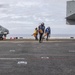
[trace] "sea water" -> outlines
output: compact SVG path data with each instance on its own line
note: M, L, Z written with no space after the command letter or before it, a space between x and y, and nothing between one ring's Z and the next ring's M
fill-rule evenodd
M54 38L68 38L75 37L75 34L51 34L51 36L49 37ZM21 38L19 37L28 38L33 38L35 37L31 35L33 34L9 34L8 33L7 38L13 37L12 38L16 37ZM38 36L39 38L39 35Z

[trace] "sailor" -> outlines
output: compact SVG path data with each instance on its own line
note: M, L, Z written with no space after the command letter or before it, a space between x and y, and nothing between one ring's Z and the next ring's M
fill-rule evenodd
M38 28L39 34L39 43L41 43L43 38L43 36L45 29L44 23L41 23L41 26L40 24Z

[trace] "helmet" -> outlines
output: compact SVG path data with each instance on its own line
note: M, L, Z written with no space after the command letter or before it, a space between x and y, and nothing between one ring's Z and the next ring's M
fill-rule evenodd
M41 25L44 26L44 23L42 21Z

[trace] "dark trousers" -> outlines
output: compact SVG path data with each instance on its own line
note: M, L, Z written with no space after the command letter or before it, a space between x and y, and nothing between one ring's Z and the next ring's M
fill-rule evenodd
M38 40L38 36L36 34L35 40Z
M42 41L43 33L39 33L39 42L41 42Z
M46 40L48 41L49 34L47 34L47 36Z

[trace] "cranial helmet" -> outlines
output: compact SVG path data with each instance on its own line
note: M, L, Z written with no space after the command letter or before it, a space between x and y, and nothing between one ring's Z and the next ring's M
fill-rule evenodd
M44 26L44 23L42 21L41 25Z

